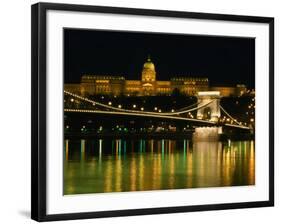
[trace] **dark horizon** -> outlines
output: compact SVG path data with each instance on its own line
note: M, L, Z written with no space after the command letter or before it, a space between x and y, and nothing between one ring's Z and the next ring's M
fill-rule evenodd
M249 38L225 37L181 34L167 34L135 32L90 30L76 29L64 29L64 77L65 83L79 83L83 74L100 75L121 75L128 79L140 80L142 68L149 54L156 68L156 80L169 80L173 77L183 76L190 77L204 77L208 78L211 86L233 86L237 84L244 84L250 88L254 88L255 84L255 38Z

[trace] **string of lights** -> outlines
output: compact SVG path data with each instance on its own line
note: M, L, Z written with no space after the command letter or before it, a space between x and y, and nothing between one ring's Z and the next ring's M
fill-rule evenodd
M142 111L136 110L122 109L122 108L104 104L96 101L91 100L70 92L66 91L64 91L66 95L67 94L70 95L79 99L90 103L93 105L98 105L108 109L116 110L117 111L134 113L137 112L145 114L158 115L160 114L155 112L146 111L140 110ZM185 107L173 112L162 112L159 109L159 113L160 111L162 115L168 115L166 116L173 115L178 115L187 113L198 110L207 106L213 102L214 101L211 101L198 107L192 108L187 110L186 108L193 106L192 105ZM198 103L197 103L193 105L198 105Z
M215 122L211 121L204 120L192 118L173 116L171 115L178 115L188 113L190 114L190 112L201 109L207 106L213 102L214 101L211 101L205 104L198 107L192 108L188 110L185 109L192 106L192 105L182 108L176 111L172 112L167 112L159 113L147 111L143 111L142 107L141 110L134 110L124 109L120 107L120 105L117 106L119 107L113 107L115 106L108 105L95 101L89 99L67 91L64 91L64 93L71 96L87 102L92 104L93 106L97 105L105 108L115 110L113 111L102 111L98 110L76 109L64 109L64 111L69 112L73 112L94 113L117 114L125 115L140 116L155 117L172 119L185 120L194 121L212 124L215 124ZM249 127L245 126L240 123L235 119L220 105L220 109L233 121L237 124L225 124L228 126L239 127L249 129ZM194 104L193 105L198 105L198 103Z

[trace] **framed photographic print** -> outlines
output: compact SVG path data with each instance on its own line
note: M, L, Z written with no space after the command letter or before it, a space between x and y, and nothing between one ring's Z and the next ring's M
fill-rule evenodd
M269 206L274 206L274 33L274 18L171 11L44 3L32 5L32 218L38 221L45 221L182 212Z

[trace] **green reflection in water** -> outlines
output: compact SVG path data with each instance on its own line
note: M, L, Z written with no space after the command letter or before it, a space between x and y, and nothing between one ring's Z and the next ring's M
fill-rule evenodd
M215 142L190 142L187 140L178 141L172 140L144 140L105 139L89 140L74 140L66 139L64 145L64 194L96 193L107 192L135 191L188 188L251 185L255 185L255 150L253 141Z

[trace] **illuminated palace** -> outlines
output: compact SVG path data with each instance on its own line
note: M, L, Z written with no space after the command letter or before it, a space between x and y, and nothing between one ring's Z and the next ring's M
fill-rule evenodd
M121 95L132 96L146 96L165 95L169 95L176 91L180 93L185 95L189 95L194 96L198 91L202 91L215 90L220 91L222 96L239 95L246 90L246 86L242 85L234 87L209 87L209 82L208 78L198 78L186 76L178 76L165 81L156 80L156 71L154 63L151 60L149 56L144 64L141 74L141 80L126 80L124 76L100 75L94 75L86 74L82 76L80 84L65 84L64 86L65 90L75 93L83 95L96 95L100 94L105 95L112 95L117 96Z

